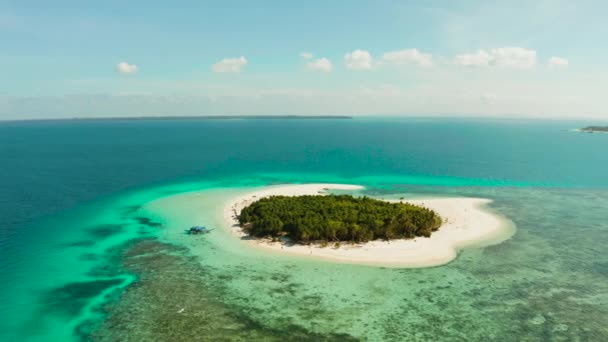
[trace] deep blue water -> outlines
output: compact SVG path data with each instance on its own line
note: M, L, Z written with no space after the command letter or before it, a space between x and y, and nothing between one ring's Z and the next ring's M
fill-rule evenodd
M560 121L388 118L359 118L352 120L269 120L83 121L16 122L0 123L0 278L0 308L9 301L16 278L29 264L18 259L33 256L22 250L34 250L48 232L43 222L74 212L75 208L125 192L162 184L204 180L225 182L255 174L270 181L321 181L337 177L393 186L409 183L432 186L479 186L493 188L545 188L549 191L605 191L608 187L608 134L582 134L571 130L589 124L585 122ZM69 234L65 231L53 229L52 235Z
M200 121L69 121L0 123L0 153L2 172L0 179L0 214L9 230L43 215L65 209L87 200L132 187L190 177L216 177L228 174L247 174L251 172L298 172L339 174L349 176L396 174L401 175L468 178L504 182L518 182L570 187L608 187L606 172L608 168L608 139L602 134L581 134L569 131L585 124L576 122L452 119L363 119L352 120L258 120Z

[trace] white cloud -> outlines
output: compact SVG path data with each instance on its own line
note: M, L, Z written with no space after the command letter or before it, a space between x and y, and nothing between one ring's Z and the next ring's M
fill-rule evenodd
M554 56L550 58L548 62L550 68L565 68L569 66L569 62L567 59L560 57Z
M432 54L423 53L416 49L405 49L403 50L395 51L391 51L384 54L382 60L385 62L398 65L411 64L416 64L420 66L428 67L433 65Z
M116 69L118 73L125 74L135 74L138 70L138 69L137 65L126 63L128 62L121 62L116 65Z
M226 58L212 65L211 68L212 71L218 73L239 73L243 67L247 65L248 63L247 59L243 56L236 58Z
M454 63L458 65L469 66L493 66L517 69L531 69L535 67L537 63L536 51L519 47L503 47L490 50L491 51L481 50L473 53L457 55L454 60Z
M325 58L321 58L306 63L306 67L311 70L319 71L324 72L331 72L333 67L331 62L329 59Z
M465 66L486 66L490 64L492 57L489 53L484 50L480 50L474 53L457 55L454 60L454 64Z
M301 57L305 59L311 59L313 58L313 54L309 52L303 52L300 54L300 58Z
M369 52L364 50L357 49L349 53L345 54L344 59L346 67L350 69L361 70L365 70L373 68L373 58Z
M505 67L521 69L528 69L536 67L536 51L523 48L515 47L502 47L504 48L493 49L492 54L494 58L493 63L500 67Z

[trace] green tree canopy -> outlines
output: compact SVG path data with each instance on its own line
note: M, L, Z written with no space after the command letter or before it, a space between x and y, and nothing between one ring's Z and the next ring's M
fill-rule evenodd
M297 242L306 243L313 241L348 241L363 242L379 239L386 239L413 238L417 236L423 236L427 237L441 226L441 218L432 210L407 203L392 203L365 197L355 197L348 195L315 195L313 196L273 196L256 201L242 210L239 217L239 223L249 235L257 237L275 237L286 236Z

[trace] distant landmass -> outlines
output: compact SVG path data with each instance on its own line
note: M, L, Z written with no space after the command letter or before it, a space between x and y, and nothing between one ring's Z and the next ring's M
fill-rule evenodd
M36 119L14 120L4 121L7 122L34 121L38 122L45 121L87 121L130 120L222 120L245 119L251 120L268 119L353 119L353 116L339 115L235 115L221 116L152 116L130 117L104 117L82 118L67 118L45 119Z
M579 131L587 133L608 133L608 126L589 126L579 129Z

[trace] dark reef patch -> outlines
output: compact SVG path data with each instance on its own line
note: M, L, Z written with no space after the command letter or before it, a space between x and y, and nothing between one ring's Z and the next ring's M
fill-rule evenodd
M94 253L85 253L81 255L80 254L79 260L86 261L94 261L99 260L100 256Z
M96 239L104 239L116 234L118 234L124 231L124 226L119 224L102 224L93 227L89 229L87 229L87 233Z
M145 226L150 227L161 227L162 225L161 223L155 222L151 219L146 217L135 217L134 220L138 223Z
M599 275L606 277L608 277L608 262L596 262L592 264L591 269L593 272Z
M124 215L129 215L134 213L138 211L143 206L139 205L132 205L130 206L125 206L123 212Z
M49 291L43 298L43 312L48 313L70 316L74 316L78 315L91 299L99 295L108 288L119 285L124 281L121 279L108 279L106 280L98 280L82 282L73 282Z
M82 241L78 241L62 244L61 246L70 248L75 247L90 247L94 245L95 245L96 242L92 240L80 240Z
M91 277L102 278L111 278L123 276L127 273L120 262L125 251L143 241L147 241L147 239L141 239L137 239L131 240L121 245L113 247L107 249L102 256L103 261L89 271L87 275Z

